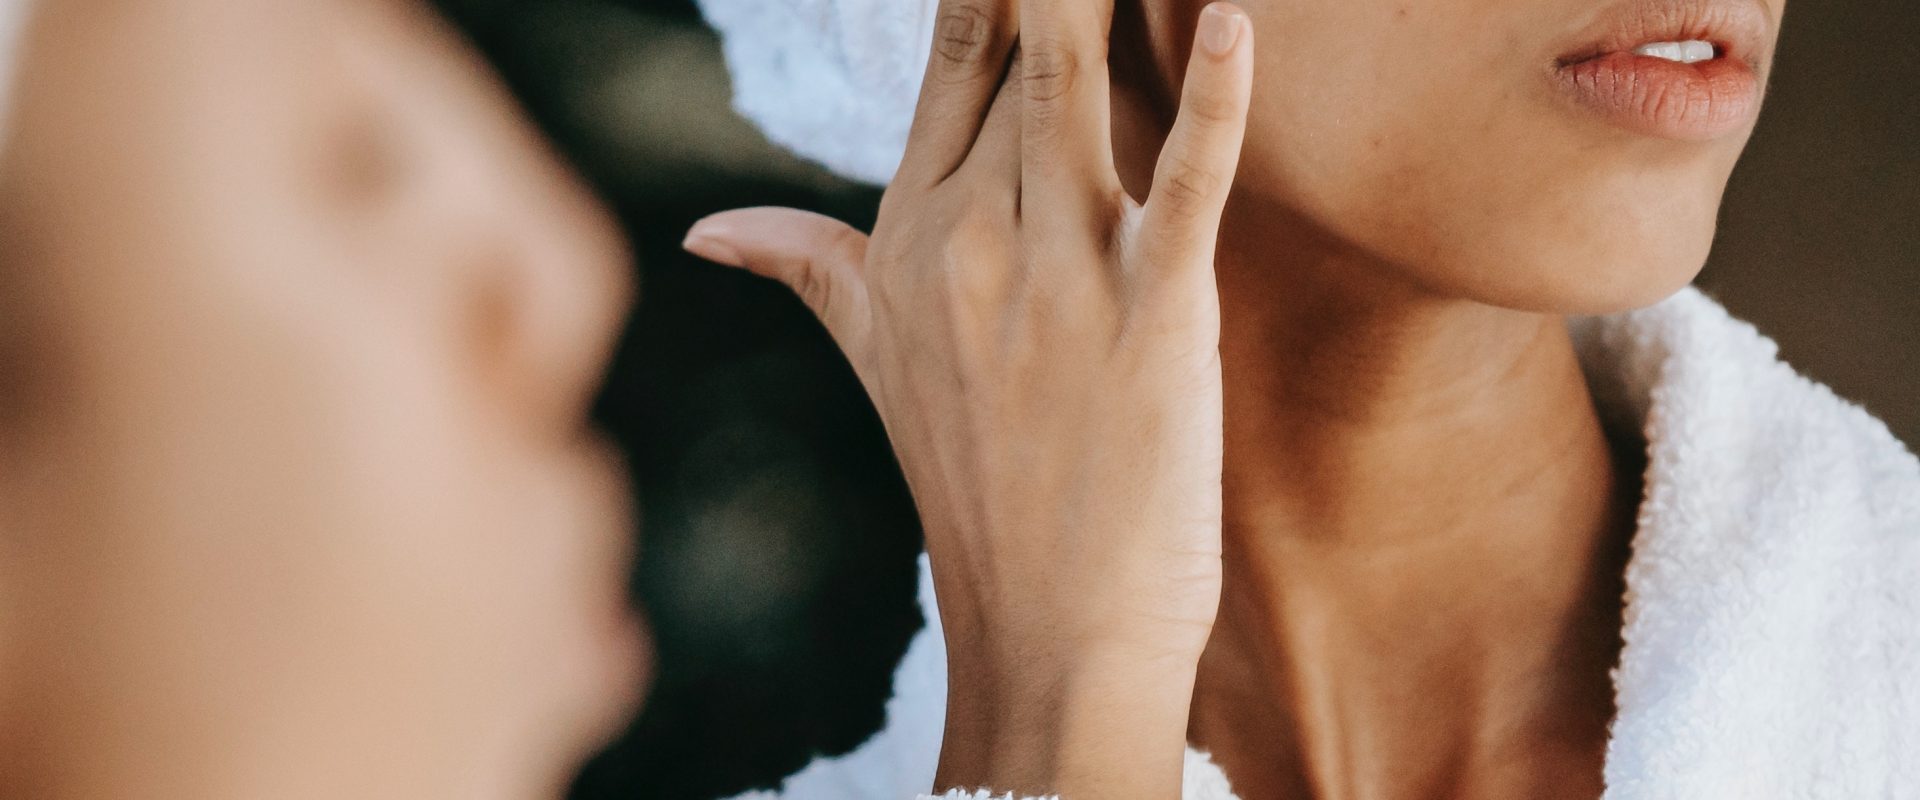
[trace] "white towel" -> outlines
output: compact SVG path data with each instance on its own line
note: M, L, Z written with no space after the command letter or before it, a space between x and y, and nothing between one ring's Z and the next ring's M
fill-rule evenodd
M723 51L732 71L735 109L760 126L773 142L849 178L875 184L888 183L901 161L930 46L937 0L699 0L706 18L722 36Z
M1613 425L1644 431L1649 450L1646 496L1630 559L1623 655L1615 677L1617 710L1605 770L1607 800L1729 799L1910 800L1920 797L1920 462L1877 420L1778 361L1774 343L1690 288L1651 309L1572 322L1598 402ZM885 730L847 757L820 759L787 781L782 792L745 795L750 800L903 800L928 789L936 766L944 717L945 657L930 576L923 558L920 597L928 623L899 666ZM1200 753L1188 752L1186 800L1227 800L1234 797L1219 769Z
M1650 445L1647 491L1629 568L1625 647L1615 678L1618 707L1605 771L1611 800L1667 798L1920 798L1920 462L1879 421L1779 362L1776 345L1696 291L1689 290L1648 310L1576 323L1597 397L1615 420L1640 424Z
M27 23L32 3L28 0L0 0L0 147L4 147L7 136L15 69L20 55L19 41Z
M1617 706L1605 771L1608 800L1819 798L1920 800L1920 463L1882 424L1779 362L1774 344L1691 288L1648 310L1572 322L1597 399L1616 430L1642 430L1650 445L1647 489L1628 573L1625 649L1615 675ZM736 85L736 107L780 144L852 178L884 184L900 160L931 35L934 0L700 0L723 40ZM944 714L944 652L923 564L922 605L930 627L914 642L898 672L887 728L857 752L813 764L761 800L898 800L926 790L934 773ZM1232 798L1221 773L1202 754L1189 753L1187 800Z

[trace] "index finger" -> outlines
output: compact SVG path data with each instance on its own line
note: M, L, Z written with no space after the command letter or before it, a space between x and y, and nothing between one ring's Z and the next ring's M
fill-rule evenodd
M978 137L991 102L1005 76L1017 24L1013 0L941 0L937 13L931 50L904 158L896 180L928 186L945 180L963 163Z

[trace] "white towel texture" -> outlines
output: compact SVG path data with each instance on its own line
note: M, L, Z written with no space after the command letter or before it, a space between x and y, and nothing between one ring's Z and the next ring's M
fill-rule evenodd
M1775 344L1694 289L1641 311L1571 321L1597 399L1614 430L1643 432L1651 461L1630 564L1623 654L1615 675L1617 706L1605 771L1608 800L1822 798L1920 800L1920 461L1877 420L1778 361ZM884 184L900 161L930 39L936 0L700 0L723 40L735 83L737 108L777 142L850 178ZM850 755L819 760L787 781L782 792L745 795L758 800L897 800L928 790L937 762L946 693L944 646L924 565L921 601L929 623L899 666L885 730ZM1203 753L1188 753L1187 800L1233 798L1225 778Z
M4 147L8 136L12 94L16 64L19 57L19 41L28 20L31 3L27 0L0 0L0 147Z
M1920 462L1882 423L1778 361L1774 343L1690 288L1650 309L1572 322L1598 402L1613 426L1644 432L1651 461L1627 578L1624 650L1614 675L1617 710L1605 770L1608 800L1920 798ZM923 562L920 597L928 622L898 668L886 728L851 755L818 760L788 780L782 792L749 794L742 800L901 800L928 789L936 766L945 711L945 653L929 574ZM1234 799L1224 775L1202 753L1188 752L1186 800Z
M935 3L930 0L701 0L706 19L722 34L723 51L732 71L735 110L759 125L772 141L849 178L877 185L890 181L902 157L932 37Z

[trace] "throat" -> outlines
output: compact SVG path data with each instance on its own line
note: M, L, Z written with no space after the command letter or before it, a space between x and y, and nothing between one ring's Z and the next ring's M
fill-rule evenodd
M1220 266L1227 409L1225 583L1221 613L1199 675L1192 734L1224 767L1245 797L1597 797L1613 701L1609 672L1618 659L1625 564L1640 492L1638 447L1633 437L1610 442L1590 398L1570 337L1559 318L1424 297L1413 291L1326 277L1372 274L1336 258L1284 265L1238 263L1225 246Z

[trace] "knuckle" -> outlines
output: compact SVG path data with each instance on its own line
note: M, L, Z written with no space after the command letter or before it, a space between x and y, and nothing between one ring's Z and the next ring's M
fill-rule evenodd
M853 229L840 229L824 242L818 254L805 260L794 276L792 290L824 320L833 318L844 298L846 287L842 285L845 266L860 253L864 237Z
M965 287L1002 268L995 261L994 253L998 250L994 243L998 237L996 226L982 214L967 211L956 220L948 238L942 243L939 261L940 278L950 288L958 286Z
M1196 122L1209 127L1222 127L1236 122L1241 117L1241 104L1231 96L1220 93L1203 92L1189 98L1187 106L1189 114Z
M954 278L967 273L974 248L973 243L965 235L955 235L940 243L934 265L942 284L950 284Z
M1159 188L1161 201L1177 214L1190 215L1199 213L1217 192L1221 179L1210 170L1184 158L1173 158L1163 167L1165 173Z
M1062 98L1071 91L1076 80L1079 69L1075 52L1062 41L1041 39L1025 45L1021 76L1024 93L1029 100L1052 101Z
M857 265L861 260L869 240L866 235L850 227L842 227L835 230L825 245L824 251L837 264Z
M815 260L808 260L795 277L793 289L796 294L823 319L830 318L834 306L836 290L831 274L831 270Z
M936 26L934 53L939 64L950 74L966 76L982 70L989 64L993 31L993 18L978 0L956 0L942 5Z

